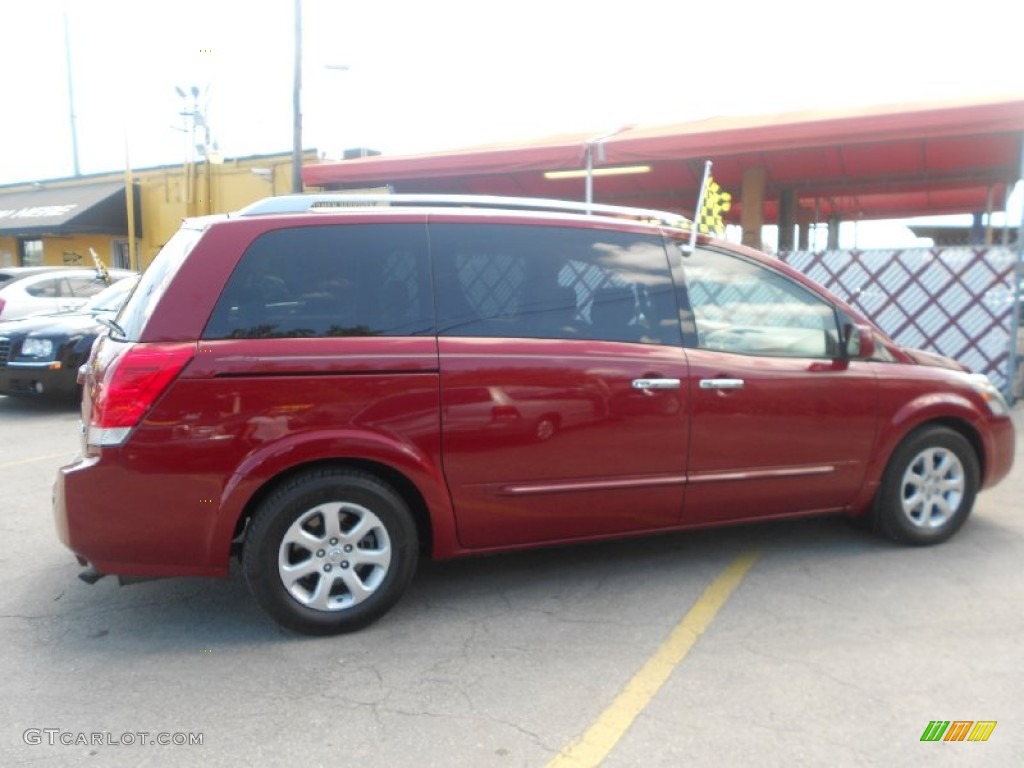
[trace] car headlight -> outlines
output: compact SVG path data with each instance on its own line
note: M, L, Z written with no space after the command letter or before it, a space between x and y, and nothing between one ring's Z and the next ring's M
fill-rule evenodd
M52 358L54 350L53 341L49 339L33 338L29 337L23 341L21 347L21 352L22 356L43 359Z
M966 377L970 383L986 403L991 413L997 416L1009 416L1009 407L1001 392L993 385L986 375L979 373L974 374L970 374Z

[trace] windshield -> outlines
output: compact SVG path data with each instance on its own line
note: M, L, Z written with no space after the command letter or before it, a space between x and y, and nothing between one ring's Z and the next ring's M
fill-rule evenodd
M83 306L82 311L89 312L105 311L110 312L116 312L122 307L129 294L139 279L138 275L117 281L99 293L95 295Z

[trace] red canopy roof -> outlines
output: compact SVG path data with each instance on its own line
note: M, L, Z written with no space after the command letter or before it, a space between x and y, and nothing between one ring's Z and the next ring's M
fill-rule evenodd
M545 178L544 171L584 169L588 142L594 145L594 168L623 165L650 165L649 173L594 178L594 201L688 212L693 208L705 158L713 161L715 179L735 197L731 219L739 214L739 192L745 169L760 166L766 170L765 219L775 221L780 192L795 189L799 206L817 211L819 221L835 214L843 218L893 218L924 214L972 212L1002 206L1004 190L1020 176L1024 127L1024 99L994 101L966 101L748 117L721 117L675 125L631 126L610 134L595 132L560 135L534 141L492 145L413 156L378 156L307 166L302 173L307 185L335 189L390 185L398 192L505 194L582 200L585 180Z

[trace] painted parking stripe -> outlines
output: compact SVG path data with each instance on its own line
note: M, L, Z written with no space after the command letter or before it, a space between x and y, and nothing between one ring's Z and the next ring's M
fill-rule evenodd
M61 453L33 457L11 462L0 463L0 470L31 463L59 458L68 458L69 461L73 455L71 452L63 452Z
M758 552L749 552L737 558L712 582L659 648L580 738L571 743L547 764L547 768L579 768L599 766L683 660L701 635L710 625L758 557Z

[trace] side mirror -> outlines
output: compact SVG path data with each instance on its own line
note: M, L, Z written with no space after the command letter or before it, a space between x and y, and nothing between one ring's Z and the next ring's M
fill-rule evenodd
M869 360L875 355L875 341L873 329L869 325L859 324L846 324L844 328L845 343L844 345L846 358L850 360Z

